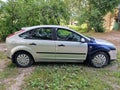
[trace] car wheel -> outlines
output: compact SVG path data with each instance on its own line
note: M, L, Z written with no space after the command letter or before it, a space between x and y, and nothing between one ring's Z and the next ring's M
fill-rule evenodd
M93 55L90 62L91 62L91 65L97 68L100 68L106 66L109 62L109 56L104 52L97 52L97 53Z
M15 62L18 67L28 67L32 65L33 63L33 59L31 55L25 52L19 52L15 54Z

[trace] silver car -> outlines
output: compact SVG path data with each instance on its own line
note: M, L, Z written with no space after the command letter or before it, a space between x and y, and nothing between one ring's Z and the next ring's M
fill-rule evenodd
M7 54L10 59L11 57L12 62L16 64L17 66L22 67L26 67L30 66L35 62L86 62L95 67L103 67L109 64L111 60L116 60L116 56L117 52L115 47L112 43L102 40L96 39L89 37L87 37L75 31L70 29L67 27L58 26L54 25L43 25L39 26L35 26L22 28L23 29L10 35L6 38L7 50Z

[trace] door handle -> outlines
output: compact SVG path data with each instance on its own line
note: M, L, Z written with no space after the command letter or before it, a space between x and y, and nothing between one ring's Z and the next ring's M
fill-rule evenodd
M65 45L63 44L61 44L57 46L61 47L65 47Z
M38 45L35 43L31 43L28 45Z

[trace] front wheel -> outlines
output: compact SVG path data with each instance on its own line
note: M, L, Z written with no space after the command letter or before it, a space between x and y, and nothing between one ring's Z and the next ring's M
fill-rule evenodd
M108 65L109 61L109 56L104 52L98 52L96 53L92 56L92 57L90 61L92 66L97 67L95 68L100 68L105 66Z
M15 61L17 66L20 67L28 67L32 65L33 64L33 60L31 55L25 52L19 52L15 54Z

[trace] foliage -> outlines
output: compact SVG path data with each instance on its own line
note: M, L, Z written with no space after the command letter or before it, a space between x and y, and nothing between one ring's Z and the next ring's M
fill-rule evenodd
M43 18L40 19L43 25L44 24L55 24L60 25L60 21L62 20L67 22L68 20L69 22L69 15L67 6L64 1L60 0L55 1L57 0L47 0L47 2L43 1L45 2L41 2L42 4L40 6L40 16Z
M104 19L103 18L106 14L107 13L110 11L111 11L116 7L117 7L120 2L120 0L111 0L113 1L105 0L86 0L86 2L81 1L85 4L84 5L81 10L83 11L80 12L79 21L81 23L87 23L90 30L91 29L93 28L96 32L102 32L104 31L103 24Z
M81 33L86 32L87 32L87 25L85 24L83 24L79 26L71 25L69 25L67 26L74 30L76 30L76 31Z
M88 30L88 31L93 29L97 32L102 32L104 31L103 24L103 18L107 12L108 12L114 9L120 2L120 0L110 0L112 1L106 0L7 0L7 2L2 2L4 1L0 0L0 28L1 26L0 33L0 41L5 39L7 35L21 29L21 27L25 27L37 25L46 24L55 24L53 25L68 24L69 22L73 22L77 20L78 20L80 25L84 24L83 23L87 24Z
M0 34L0 38L5 39L7 35L16 31L20 29L22 28L20 27L25 27L37 25L44 24L55 24L59 25L61 20L65 23L67 23L68 20L69 22L69 15L68 11L67 6L63 0L56 0L58 1L54 0L9 0L6 2L2 2L1 0L0 5L1 5L0 10L0 19L1 17L0 26L1 27Z
M73 21L78 18L75 18L78 16L81 9L82 4L81 3L82 0L65 0L65 2L68 7L70 15L70 21L74 20Z

